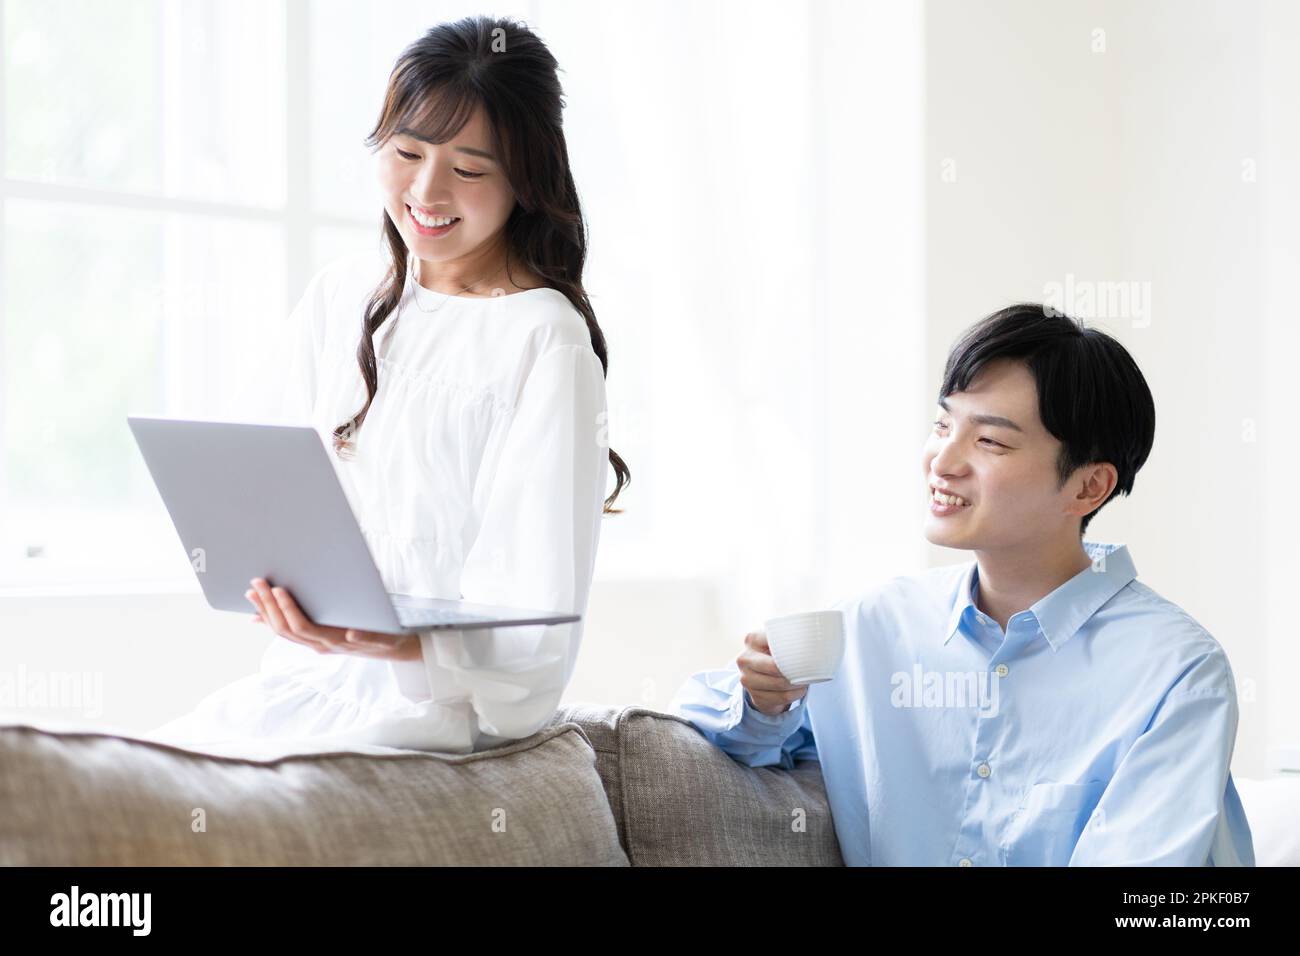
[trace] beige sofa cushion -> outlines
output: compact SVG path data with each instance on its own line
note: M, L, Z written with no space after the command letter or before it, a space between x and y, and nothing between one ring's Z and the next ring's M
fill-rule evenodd
M317 753L260 760L211 755L117 734L53 731L23 724L0 727L0 865L217 865L628 865L595 765L594 751L581 727L563 723L501 748L467 755L419 753Z
M554 720L581 726L596 751L597 761L624 848L633 866L844 866L818 761L799 761L791 771L778 767L751 768L740 764L705 739L693 725L682 717L641 707L616 708L592 703L563 706Z

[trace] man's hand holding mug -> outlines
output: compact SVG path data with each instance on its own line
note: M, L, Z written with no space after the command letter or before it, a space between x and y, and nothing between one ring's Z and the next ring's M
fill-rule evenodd
M751 632L744 637L745 648L735 661L741 674L740 680L752 706L765 715L776 716L787 710L793 702L805 696L810 684L832 679L844 655L844 630L842 613L838 611L821 611L790 615L769 620L764 631Z

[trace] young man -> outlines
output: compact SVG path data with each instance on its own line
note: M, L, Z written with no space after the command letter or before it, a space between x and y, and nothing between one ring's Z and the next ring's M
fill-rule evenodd
M1255 865L1250 830L1229 771L1238 720L1234 679L1224 650L1190 615L1137 581L1127 547L1082 541L1088 521L1117 492L1127 494L1154 441L1154 404L1146 382L1128 352L1113 338L1036 305L1022 304L998 311L970 328L949 352L933 430L923 450L923 473L929 499L925 536L935 544L974 551L975 562L892 579L859 598L836 605L845 615L847 653L834 680L796 688L779 673L762 632L749 634L735 667L694 674L669 706L735 759L754 767L819 759L841 851L848 865Z

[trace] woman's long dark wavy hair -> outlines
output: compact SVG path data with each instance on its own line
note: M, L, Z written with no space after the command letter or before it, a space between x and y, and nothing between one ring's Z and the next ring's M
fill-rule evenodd
M459 133L479 105L484 109L491 131L493 149L518 200L505 225L507 272L512 257L564 294L585 319L593 349L607 374L607 345L581 281L586 257L586 228L570 168L562 125L563 92L556 74L558 63L541 40L524 25L509 19L477 16L435 26L403 51L391 72L379 122L364 143L374 151L399 130L410 129L433 143L447 142ZM400 303L409 265L409 250L386 209L382 218L382 233L393 260L389 271L366 305L357 359L369 394L363 407L349 421L333 429L334 449L341 457L364 420L376 394L378 377L373 335ZM617 485L604 503L604 513L619 513L612 504L630 480L630 469L611 448L608 454Z

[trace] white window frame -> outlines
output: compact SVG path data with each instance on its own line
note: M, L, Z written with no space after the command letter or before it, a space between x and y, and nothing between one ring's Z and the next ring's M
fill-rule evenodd
M369 220L314 212L311 202L310 110L311 106L310 62L311 12L308 0L284 0L286 84L285 95L285 205L279 209L212 201L140 194L108 188L41 182L10 176L4 163L7 157L6 115L0 109L0 289L5 286L6 264L3 227L10 199L183 215L255 223L277 223L281 227L287 267L285 314L290 311L312 274L312 239L321 228L366 228L373 224ZM0 578L0 597L22 597L199 592L192 574L171 579L110 582L79 580L64 584L44 583L8 587ZM167 33L166 22L175 9L164 0L154 0L155 17L164 27L159 32L155 56L160 62ZM0 501L8 501L8 479L4 455L0 453ZM0 389L0 449L6 448L4 391ZM0 371L8 360L5 344L5 322L0 321ZM6 0L0 0L0 50L5 45ZM5 71L0 68L0 103L4 102L6 83ZM174 310L163 321L181 321ZM161 115L157 127L161 136L165 134Z

